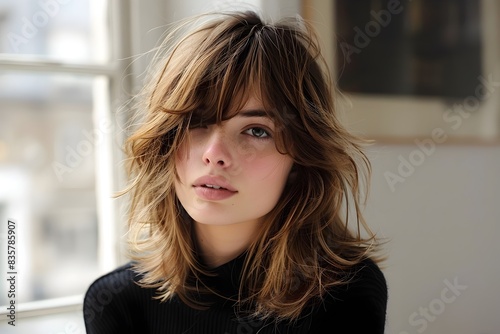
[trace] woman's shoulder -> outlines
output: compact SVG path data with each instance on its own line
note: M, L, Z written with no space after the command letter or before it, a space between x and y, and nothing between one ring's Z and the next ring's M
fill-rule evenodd
M366 258L350 269L346 275L346 282L332 289L327 300L336 303L352 303L353 305L362 302L366 305L372 304L373 307L377 307L385 310L387 299L387 283L384 275L377 263L370 258Z
M86 293L85 298L86 300L90 297L99 297L103 298L110 297L113 295L118 294L137 285L138 275L134 272L132 263L127 263L98 278L91 284Z
M364 332L368 329L370 333L383 333L385 327L388 292L386 280L384 275L377 263L372 260L367 258L351 268L346 275L347 282L329 289L327 294L323 299L322 306L319 311L315 320L316 325L335 326L339 329L349 330L351 332Z
M350 273L346 291L350 290L351 293L355 291L362 294L379 294L386 298L387 296L387 285L385 277L379 266L370 258L367 258L362 261L353 267Z
M84 319L88 330L95 326L106 325L116 319L118 314L126 314L130 312L129 305L134 305L140 300L144 299L142 295L149 293L146 289L141 289L137 283L140 277L133 269L132 263L128 263L96 279L87 290L84 299L83 309L84 313Z

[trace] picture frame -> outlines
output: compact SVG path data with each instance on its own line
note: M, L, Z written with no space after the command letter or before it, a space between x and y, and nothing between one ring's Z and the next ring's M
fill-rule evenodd
M319 0L302 0L302 14L305 20L311 23L316 31L326 60L340 91L337 95L337 107L349 129L362 137L384 143L408 143L428 139L440 144L496 144L500 143L500 50L496 35L500 28L500 24L497 19L500 15L500 2L484 0L478 1L477 21L468 23L476 32L480 39L476 57L479 61L474 65L478 70L476 75L469 73L466 86L457 94L447 93L443 90L430 94L416 94L386 91L376 92L363 90L353 91L342 89L341 80L344 68L338 65L346 64L346 56L354 57L373 48L374 41L383 34L385 29L407 10L414 9L416 2L392 0L376 1L356 1L356 5L366 2L379 4L378 8L363 11L367 24L358 24L352 27L351 37L357 35L358 40L346 40L341 37L338 30L338 24L345 12L339 13L342 3L350 2L346 0L323 1ZM448 72L461 71L464 61L454 67L442 61ZM413 12L410 19L406 13L406 20L418 20ZM382 81L385 73L378 71L378 76ZM376 62L362 66L378 66ZM467 67L472 67L471 62L467 61ZM449 11L444 10L445 15L451 15ZM471 83L474 76L476 81ZM402 69L395 66L395 70Z

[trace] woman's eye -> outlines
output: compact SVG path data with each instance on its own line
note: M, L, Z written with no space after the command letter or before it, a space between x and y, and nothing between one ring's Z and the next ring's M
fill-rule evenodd
M265 138L270 137L270 134L265 129L258 127L253 127L246 130L245 133L250 135L254 137L261 138Z

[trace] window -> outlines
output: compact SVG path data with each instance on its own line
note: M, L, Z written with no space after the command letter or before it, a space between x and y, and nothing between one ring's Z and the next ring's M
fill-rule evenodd
M7 307L14 299L18 317L39 315L50 310L68 310L81 308L82 295L91 282L100 274L116 266L119 261L119 229L116 218L118 205L111 196L121 186L116 166L120 160L121 137L118 110L124 99L122 91L129 89L126 73L128 63L116 59L128 59L127 47L128 34L124 23L128 12L126 2L110 0L0 0L0 35L5 37L0 42L0 224L0 265L5 276L7 269L7 221L12 220L15 224L16 241L15 248L15 298L10 298L3 283L0 295L0 332L5 333L15 327L8 326Z

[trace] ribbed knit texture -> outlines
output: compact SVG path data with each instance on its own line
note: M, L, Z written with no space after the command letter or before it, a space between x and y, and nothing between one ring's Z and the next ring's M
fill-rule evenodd
M334 289L324 298L323 302L304 312L304 316L294 323L253 320L238 318L232 303L222 298L213 298L214 303L208 310L197 310L189 307L176 298L165 302L154 299L155 293L153 289L142 288L136 283L140 278L131 268L131 264L127 264L96 280L87 291L84 302L84 317L87 334L119 334L136 333L145 334L149 333L160 334L251 334L282 333L331 333L382 334L384 330L386 314L387 294L386 281L378 266L370 260L365 260L355 271L354 279L347 285ZM241 256L215 269L217 276L208 278L206 283L225 296L231 296L238 292L238 279L245 257Z

